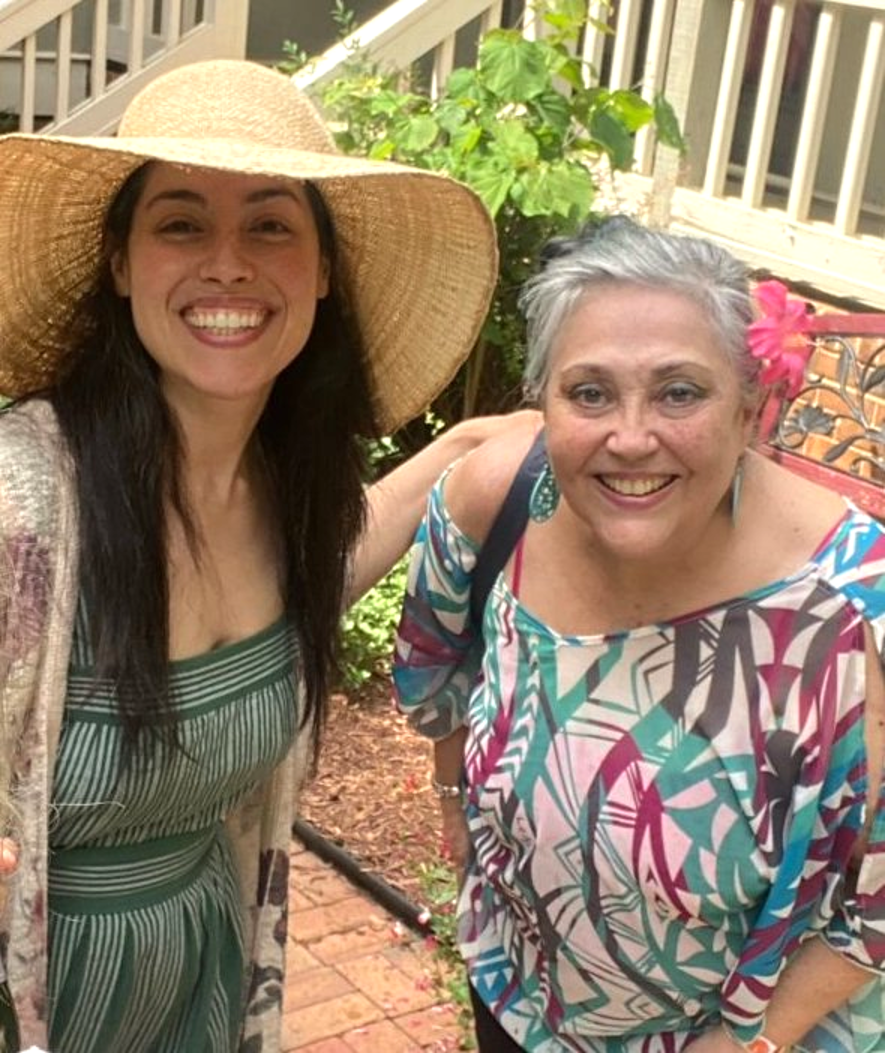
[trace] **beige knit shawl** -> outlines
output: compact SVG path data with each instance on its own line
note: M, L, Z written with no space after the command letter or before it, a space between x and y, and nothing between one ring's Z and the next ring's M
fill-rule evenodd
M5 946L5 969L19 1020L22 1045L47 1049L47 876L53 766L59 738L77 593L78 525L71 466L50 404L33 400L0 415L0 737L0 807L8 797L12 804L14 831L21 844L21 860L0 919L0 953ZM290 839L296 789L304 768L303 743L297 743L281 766L227 821L239 868L251 962L250 990L241 1043L242 1051L279 1051L281 1022Z

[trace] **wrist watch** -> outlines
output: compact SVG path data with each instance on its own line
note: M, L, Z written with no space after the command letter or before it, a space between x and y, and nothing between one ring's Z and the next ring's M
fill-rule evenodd
M738 1047L749 1054L785 1054L788 1048L780 1046L761 1034L746 1044L737 1037L731 1027L721 1020L721 1026L731 1041L735 1042Z
M744 1045L744 1049L752 1054L781 1054L786 1048L779 1046L761 1034L749 1043Z

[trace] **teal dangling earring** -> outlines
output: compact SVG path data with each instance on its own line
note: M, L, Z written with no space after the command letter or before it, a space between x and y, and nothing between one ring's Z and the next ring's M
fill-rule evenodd
M741 500L744 471L744 457L742 454L737 463L730 490L730 515L733 528L737 525L739 509Z
M532 490L529 501L529 515L534 522L541 523L545 522L552 517L559 503L560 493L557 481L551 468L549 460L545 457L544 464Z

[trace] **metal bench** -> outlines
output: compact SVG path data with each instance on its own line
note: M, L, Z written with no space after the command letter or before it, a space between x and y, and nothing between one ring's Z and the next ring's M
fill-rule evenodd
M884 517L884 314L828 313L812 314L804 331L812 345L805 382L798 394L789 400L774 391L763 408L759 431L759 449L793 471L841 493L859 507L882 521Z

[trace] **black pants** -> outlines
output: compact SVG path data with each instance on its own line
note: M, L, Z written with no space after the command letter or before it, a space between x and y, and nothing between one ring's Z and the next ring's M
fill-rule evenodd
M514 1052L518 1054L524 1054L523 1048L517 1045L511 1036L506 1033L476 992L473 986L469 984L469 989L475 1022L475 1029L479 1051L485 1054L510 1054Z

